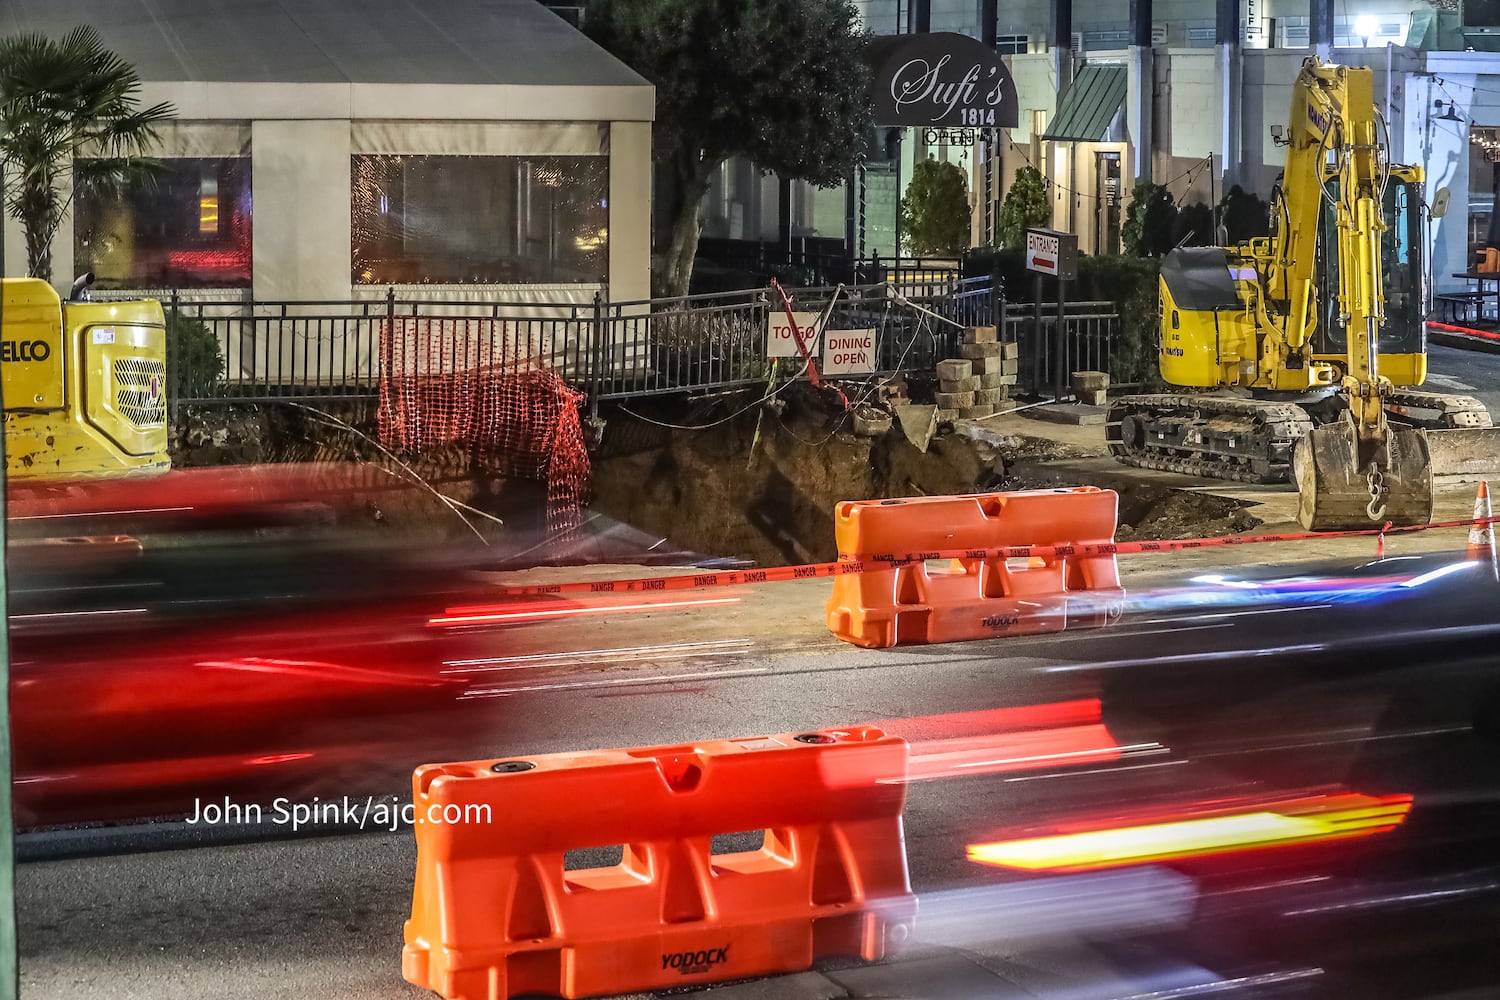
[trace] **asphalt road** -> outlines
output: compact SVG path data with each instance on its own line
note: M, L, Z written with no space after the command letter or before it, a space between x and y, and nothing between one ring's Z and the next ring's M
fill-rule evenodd
M922 782L909 787L905 827L913 887L925 894L1010 884L1015 879L966 861L965 845L1013 830L1022 819L1085 817L1124 804L1164 803L1341 781L1368 792L1409 790L1419 795L1413 821L1398 834L1334 856L1229 871L1188 869L1200 895L1193 926L1125 944L1232 974L1305 967L1318 973L1312 996L1404 999L1453 994L1500 995L1500 977L1489 958L1500 949L1500 875L1490 870L1500 818L1489 783L1493 755L1495 626L1475 635L1442 621L1442 606L1380 611L1330 634L1328 610L1317 605L1236 618L1210 608L1192 622L1139 620L1130 630L870 652L843 646L812 630L744 614L743 605L510 633L481 696L470 702L462 726L449 717L386 718L369 745L389 748L418 735L461 756L489 757L840 727L854 723L1100 697L1117 740L1162 748L1109 766ZM400 978L400 942L416 859L410 830L287 838L28 862L17 872L23 995L29 998L280 998L346 1000L431 996ZM300 799L401 792L411 753L381 751L363 770L340 768L285 791ZM1429 386L1476 395L1500 415L1500 356L1433 347ZM992 949L1031 967L1075 968L1104 960L1091 944L1011 945L1001 940ZM28 852L69 854L107 844L95 835L53 835L31 841ZM138 847L168 843L157 827L110 842ZM822 586L782 612L816 619ZM526 659L568 649L581 654L565 663ZM607 650L650 646L652 651L614 659Z
M29 998L338 998L344 1000L427 995L400 981L400 924L409 911L415 852L412 836L407 831L26 864L18 872L23 994ZM992 650L948 649L893 656L871 665L867 654L846 650L740 661L757 672L748 676L696 677L678 684L549 692L505 698L496 719L497 746L542 751L591 746L626 746L816 728L862 720L975 708L975 689L994 689L986 703L1033 702L1078 685L1040 683L1024 658L1008 660L998 678ZM914 797L906 826L916 884L942 884L966 876L961 838L932 820L948 814L962 827L972 803L960 789L935 786Z
M1500 355L1429 344L1428 354L1429 366L1428 376L1423 388L1435 391L1462 393L1476 397L1484 403L1494 417L1500 417Z
M1486 623L1474 634L1444 620L1468 621L1463 589L1428 601L1341 611L1318 601L1236 616L1210 608L1185 620L1141 614L1121 630L872 652L827 643L805 650L775 636L756 638L729 657L688 656L631 673L631 665L591 665L495 684L495 696L475 702L491 732L480 756L661 743L799 730L1103 695L1117 740L1162 747L1110 764L911 784L905 820L912 884L921 893L1006 884L1015 878L968 863L964 846L1041 817L1083 817L1129 804L1172 803L1345 779L1364 791L1412 790L1438 804L1421 837L1386 841L1401 851L1339 854L1331 867L1199 873L1205 918L1192 931L1150 941L1148 946L1235 973L1318 964L1333 996L1416 997L1441 980L1444 990L1495 974L1472 956L1493 954L1494 893L1464 896L1471 908L1455 915L1436 894L1420 915L1429 946L1408 958L1428 978L1402 981L1379 965L1411 919L1407 908L1354 936L1341 930L1344 911L1380 914L1370 897L1403 897L1420 879L1447 878L1471 887L1470 869L1492 855L1495 844L1464 807L1484 809L1493 734L1476 736L1474 724L1496 700L1491 664L1499 627ZM20 867L17 886L24 995L30 998L383 998L426 995L399 980L400 930L408 911L415 854L410 833L369 833L36 862ZM1322 933L1284 933L1285 912L1332 914L1310 925ZM1384 875L1384 893L1347 884L1350 863L1354 876ZM665 613L643 627L660 641L677 631ZM575 628L572 649L597 646Z

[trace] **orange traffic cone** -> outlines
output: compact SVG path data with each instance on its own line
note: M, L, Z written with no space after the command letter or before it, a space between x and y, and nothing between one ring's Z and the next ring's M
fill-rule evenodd
M1486 521L1486 523L1471 525L1467 547L1467 559L1471 561L1480 560L1487 562L1493 574L1498 569L1494 523ZM1476 521L1493 517L1487 482L1481 479L1477 490L1473 517Z

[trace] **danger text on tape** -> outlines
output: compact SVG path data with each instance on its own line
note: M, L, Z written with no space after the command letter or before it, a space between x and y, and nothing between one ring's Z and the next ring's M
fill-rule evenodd
M864 572L866 567L914 564L930 560L953 559L971 561L1018 558L1077 558L1169 552L1342 537L1370 537L1446 528L1466 528L1500 522L1500 516L1436 522L1424 525L1363 529L1334 532L1310 532L1172 540L1015 546L874 554L834 562L621 580L565 583L503 588L498 593L511 596L529 596L571 593L628 593L743 585L831 577Z

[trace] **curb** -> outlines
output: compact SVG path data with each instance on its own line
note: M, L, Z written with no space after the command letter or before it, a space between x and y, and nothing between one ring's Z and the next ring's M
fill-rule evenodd
M1484 331L1469 331L1465 328L1447 326L1443 329L1434 329L1434 325L1428 323L1428 341L1442 346L1493 354L1500 354L1500 335L1485 335Z

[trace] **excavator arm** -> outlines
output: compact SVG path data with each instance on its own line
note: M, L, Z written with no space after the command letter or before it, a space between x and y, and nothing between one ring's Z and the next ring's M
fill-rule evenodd
M1306 62L1294 85L1286 164L1284 168L1278 206L1282 216L1265 270L1266 295L1261 301L1270 305L1259 317L1259 326L1272 330L1279 349L1262 362L1296 368L1307 353L1308 342L1315 326L1315 263L1324 195L1324 182L1329 146L1336 139L1341 107L1347 106L1346 88L1333 67L1322 64L1315 57Z
M1289 224L1266 280L1270 297L1287 303L1282 338L1288 361L1295 367L1305 353L1315 316L1314 246L1322 200L1331 199L1338 266L1336 321L1343 329L1346 348L1339 385L1348 408L1344 419L1317 428L1297 443L1292 464L1299 490L1299 520L1312 531L1430 521L1432 506L1431 460L1425 435L1421 430L1394 426L1387 419L1385 405L1394 388L1378 371L1378 340L1385 318L1381 236L1386 228L1382 207L1389 176L1388 137L1375 105L1370 69L1325 64L1311 56L1299 74L1292 106L1291 140L1284 183Z

